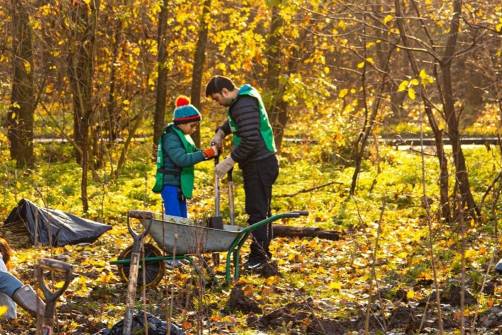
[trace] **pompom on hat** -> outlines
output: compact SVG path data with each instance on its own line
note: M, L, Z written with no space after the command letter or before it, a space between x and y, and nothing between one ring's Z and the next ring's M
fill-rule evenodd
M181 95L176 98L175 103L175 108L173 112L173 122L176 124L180 124L198 121L202 120L201 119L201 115L197 108L190 103L190 99L183 95Z

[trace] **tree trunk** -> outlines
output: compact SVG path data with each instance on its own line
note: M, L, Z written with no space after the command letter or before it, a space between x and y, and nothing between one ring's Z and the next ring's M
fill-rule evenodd
M13 66L14 70L11 101L11 107L6 122L10 144L10 150L11 158L16 160L17 167L21 168L28 167L32 167L34 163L33 150L33 124L35 104L33 77L32 34L27 11L20 0L12 0L12 30L13 52Z
M360 172L364 153L365 152L367 143L375 124L380 107L384 94L388 80L391 57L396 45L390 45L384 57L383 54L383 50L381 51L382 55L378 56L379 68L383 68L383 72L380 78L380 82L374 103L373 104L370 112L368 107L367 90L367 78L368 74L366 60L364 63L361 75L361 85L363 89L363 104L365 112L365 117L362 129L354 145L354 157L355 167L351 182L350 195L354 195L356 189L358 176ZM363 27L362 46L364 54L363 55L364 59L367 59L366 38L366 14L363 17Z
M210 13L211 0L204 0L202 15L200 21L200 25L199 34L194 57L194 62L192 74L191 103L201 111L200 104L200 99L203 73L208 33L208 21ZM192 136L193 139L197 147L200 147L200 128L197 128L196 132Z
M93 5L88 7L85 3L72 5L70 16L75 26L74 30L70 33L73 38L70 43L70 50L68 58L69 64L69 75L71 88L73 97L74 119L74 139L76 144L82 151L76 150L77 160L80 164L82 169L81 184L81 196L84 213L88 211L87 176L89 165L89 130L93 111L92 100L93 74L93 63L96 21L96 10Z
M108 137L110 142L114 141L118 136L119 113L115 113L116 102L115 95L116 79L116 75L117 63L119 55L119 48L122 38L122 21L120 18L116 18L116 23L115 28L113 45L112 52L112 57L110 63L110 77L109 82L110 86L109 89L107 106L108 126Z
M281 71L281 63L283 56L281 50L281 41L282 39L281 30L285 22L280 15L280 9L278 4L272 4L271 22L267 42L266 56L268 63L266 82L267 91L265 95L266 101L266 107L274 132L274 139L278 150L280 150L285 125L287 122L287 114L284 112L287 107L282 99L283 94L286 83L280 81Z
M470 215L474 218L478 218L480 213L474 200L470 188L468 174L460 141L459 122L457 114L455 110L451 73L451 66L455 51L457 42L457 35L459 30L462 5L462 0L453 0L453 6L454 10L452 19L450 23L450 31L446 46L445 52L440 64L440 67L442 75L441 79L443 91L443 96L444 102L443 106L447 124L449 137L451 142L454 161L456 172L456 180L458 184L463 204L468 206Z
M273 227L273 233L274 237L316 237L329 240L340 240L339 232L328 230L324 230L320 228L312 227L290 226L274 224Z
M156 101L154 119L153 150L152 157L156 156L156 147L165 125L165 119L167 80L167 69L165 65L167 58L166 48L167 32L167 4L168 0L162 0L161 5L161 9L159 14L158 31L157 39L158 45L158 56L157 60L158 74L156 92Z
M438 126L436 119L433 113L433 108L425 90L420 84L418 90L424 106L425 111L435 139L436 154L438 159L440 170L439 184L440 188L441 216L447 222L451 222L451 208L448 195L448 186L449 182L448 163L444 150L442 130ZM411 47L407 35L399 0L395 0L396 22L403 45L407 48ZM410 66L415 77L419 77L419 70L417 62L414 55L411 50L407 49L405 51L409 60Z

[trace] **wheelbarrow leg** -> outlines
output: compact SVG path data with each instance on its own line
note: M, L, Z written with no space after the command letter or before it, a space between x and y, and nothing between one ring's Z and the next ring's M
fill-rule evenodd
M37 322L37 335L52 335L54 326L56 322L56 316L55 309L57 300L64 292L68 287L72 280L73 266L64 262L52 259L47 259L43 258L39 263L35 270L36 277L43 293L46 306L42 322ZM52 272L64 273L64 282L63 286L54 292L48 288L44 279L44 270L48 270Z
M230 285L231 281L231 273L230 275L231 269L231 258L233 254L233 252L229 251L227 253L226 259L225 276L225 280L227 285Z
M239 279L240 263L240 247L233 252L234 270L234 280L238 280Z

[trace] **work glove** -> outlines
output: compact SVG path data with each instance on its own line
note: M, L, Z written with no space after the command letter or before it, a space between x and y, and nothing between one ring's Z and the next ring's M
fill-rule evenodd
M205 159L207 160L212 158L218 155L218 150L216 146L210 146L202 151Z
M225 133L219 128L218 128L212 140L211 141L211 145L215 145L216 147L221 148L223 143L223 140L225 136Z
M215 170L215 172L218 178L223 178L227 172L231 170L233 167L235 163L231 156L226 157L223 161L216 165Z

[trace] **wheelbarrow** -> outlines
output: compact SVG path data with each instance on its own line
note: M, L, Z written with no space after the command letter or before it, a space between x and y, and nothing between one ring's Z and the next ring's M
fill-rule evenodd
M144 266L145 278L144 282L140 274L139 285L154 286L163 278L165 270L165 261L186 260L192 264L192 256L205 253L226 252L225 277L226 284L230 284L232 280L238 280L240 273L240 250L246 240L251 233L263 226L274 221L285 218L295 218L308 215L308 211L295 211L275 215L246 227L231 225L223 225L223 229L218 229L196 224L189 219L143 211L128 211L128 217L138 219L145 228L149 227L149 234L158 245L158 247L148 243L144 244L144 252L140 261L140 267ZM131 261L130 257L132 246L123 251L116 260L110 263L118 266L119 274L124 281L128 280ZM163 255L161 248L167 255Z

